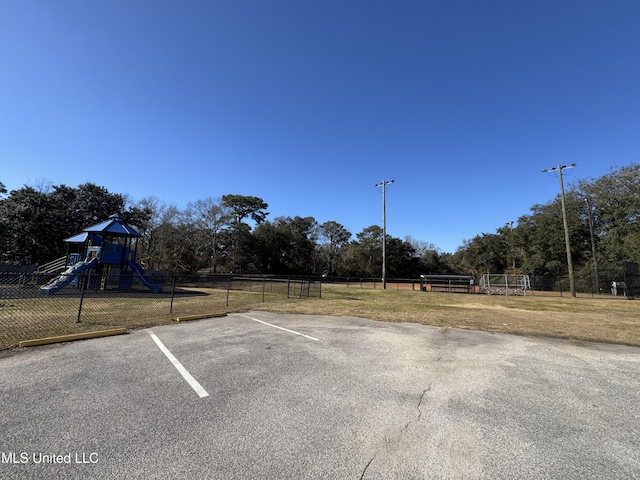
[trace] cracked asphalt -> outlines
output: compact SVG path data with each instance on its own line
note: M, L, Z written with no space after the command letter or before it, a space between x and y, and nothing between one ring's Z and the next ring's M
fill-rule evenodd
M251 313L153 328L153 332L209 395L201 398L152 340L146 329L128 335L0 353L0 399L3 410L0 428L0 478L192 478L471 479L625 479L640 478L640 354L639 348L520 337L461 330L446 331L417 324L376 322L358 318Z

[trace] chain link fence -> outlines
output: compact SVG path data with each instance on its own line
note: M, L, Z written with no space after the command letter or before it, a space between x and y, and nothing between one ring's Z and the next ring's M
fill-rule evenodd
M381 277L333 277L316 277L314 278L326 285L351 288L372 289L380 289L385 288ZM397 290L419 290L421 282L419 278L413 279L390 278L386 280L386 288Z
M587 270L574 274L574 284L577 294L583 296L625 296L629 298L639 297L640 276L634 275L634 267L638 265L625 262L623 265L600 272L597 283L593 270ZM530 276L532 295L562 296L569 296L571 291L569 275L565 273L554 277Z
M212 276L182 276L148 275L143 278L117 273L97 275L94 271L84 271L51 289L52 282L59 281L59 276L19 272L0 272L0 349L15 347L22 341L61 335L83 333L117 327L132 329L170 323L181 317L192 315L212 315L251 308L266 302L284 302L296 299L322 297L321 282L300 278L288 278Z
M60 335L83 333L117 327L132 329L170 323L181 317L192 315L216 314L247 309L269 302L284 302L305 298L321 298L323 285L367 289L382 289L383 285L381 278L328 277L291 277L208 275L191 275L169 276L161 274L149 274L142 278L128 274L116 272L98 274L92 270L79 273L54 291L42 288L61 278L55 275L38 273L27 269L0 272L0 349L15 347L20 341ZM601 274L599 287L589 276L576 278L576 290L581 295L623 295L640 297L640 270L637 264L625 264L625 268ZM530 276L531 288L526 295L570 296L569 276L563 275L555 278ZM420 279L387 279L387 289L420 291ZM470 293L479 292L477 281ZM617 288L611 286L615 280Z
M577 293L581 296L611 295L618 296L626 296L630 298L640 298L640 268L635 264L625 263L625 266L601 273L599 277L599 285L596 284L593 274L589 272L583 276L576 275L574 281ZM568 274L562 274L555 277L547 277L530 275L530 289L526 290L526 295L549 296L570 296L571 289ZM316 279L326 285L340 287L367 289L383 289L383 283L381 278L364 277L324 277ZM386 283L387 290L420 290L420 279L403 279L389 278ZM479 277L470 288L464 289L464 293L482 293Z

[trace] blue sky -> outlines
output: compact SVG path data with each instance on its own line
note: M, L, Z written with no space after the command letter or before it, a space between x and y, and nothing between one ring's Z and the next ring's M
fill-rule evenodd
M381 189L374 186L382 180L396 180L387 190L387 232L400 239L408 235L450 252L475 235L492 232L529 211L530 206L552 200L559 192L558 180L539 171L561 164L578 164L565 178L567 183L584 178L597 178L614 168L640 162L640 1L506 0L377 1L341 0L123 1L20 0L0 2L0 179L10 190L42 182L75 186L90 181L137 200L152 195L183 209L188 202L230 193L259 196L269 204L270 220L278 216L313 216L320 222L335 220L355 233L382 220Z

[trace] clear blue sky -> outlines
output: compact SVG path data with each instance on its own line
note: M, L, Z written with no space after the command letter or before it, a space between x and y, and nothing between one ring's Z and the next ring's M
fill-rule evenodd
M640 159L640 0L457 0L421 1L329 0L129 1L11 0L0 2L0 180L9 190L44 181L72 186L91 181L135 200L153 195L182 209L190 201L232 193L259 196L269 204L270 218L301 215L340 222L354 234L382 221L381 190L373 185L383 180L396 180L387 190L387 233L400 238L410 235L450 252L477 234L491 232L557 196L558 180L539 171L560 164L578 164L565 179L595 178Z

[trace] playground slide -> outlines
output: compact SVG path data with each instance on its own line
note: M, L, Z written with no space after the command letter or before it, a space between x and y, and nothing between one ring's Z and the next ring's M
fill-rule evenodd
M144 285L155 293L161 293L162 291L163 285L154 283L147 277L143 268L138 264L135 261L126 259L125 262L127 265L131 267L137 276Z
M87 269L94 268L98 262L98 258L96 257L90 260L81 261L69 267L56 279L52 282L39 289L48 295L52 295L56 293L75 279L79 272Z

